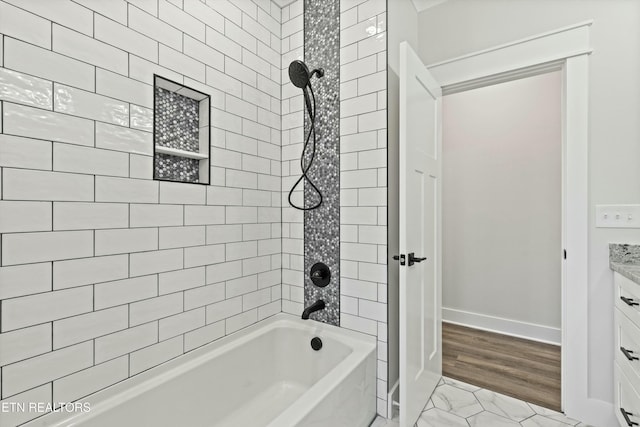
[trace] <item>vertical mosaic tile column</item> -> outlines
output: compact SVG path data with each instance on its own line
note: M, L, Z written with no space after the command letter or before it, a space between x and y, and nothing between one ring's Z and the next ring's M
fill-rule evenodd
M324 78L312 78L312 84L317 100L316 126L317 142L316 157L310 170L309 175L323 195L323 204L317 209L304 212L304 256L305 272L304 295L306 308L320 298L326 302L326 308L311 315L312 319L339 326L340 318L340 199L339 124L340 16L339 0L304 0L304 59L309 69L323 68L325 72ZM315 262L322 262L330 268L331 278L329 285L322 288L315 286L308 275ZM317 201L317 196L311 186L305 183L304 196L306 205L310 206ZM305 113L305 136L310 128L310 120Z

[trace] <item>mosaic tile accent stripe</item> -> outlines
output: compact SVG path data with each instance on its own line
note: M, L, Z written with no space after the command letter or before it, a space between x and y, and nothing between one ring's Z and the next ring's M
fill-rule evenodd
M326 309L312 314L311 319L339 326L340 320L340 199L339 123L340 99L339 95L340 79L340 7L339 0L318 1L314 0L304 0L304 53L305 62L310 69L323 68L326 75L321 79L313 78L312 83L317 100L317 118L316 123L317 143L316 156L309 175L323 195L323 203L318 209L304 212L304 290L305 308L319 299L325 300ZM324 262L331 270L331 281L325 288L319 288L313 284L309 276L310 268L317 262ZM305 183L304 196L306 205L311 205L317 201L317 196L311 186ZM305 115L304 129L306 135L310 127L310 119Z

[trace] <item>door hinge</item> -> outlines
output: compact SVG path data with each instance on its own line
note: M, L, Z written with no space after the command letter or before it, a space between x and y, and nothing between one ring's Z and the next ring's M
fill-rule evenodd
M398 260L400 261L400 265L403 266L406 264L405 259L405 254L401 254L399 255L394 255L393 258L394 260Z

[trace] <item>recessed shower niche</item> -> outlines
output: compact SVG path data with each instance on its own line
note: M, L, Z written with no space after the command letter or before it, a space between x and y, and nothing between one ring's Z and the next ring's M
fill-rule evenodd
M154 179L158 180L205 184L209 184L210 164L210 97L206 94L154 74Z

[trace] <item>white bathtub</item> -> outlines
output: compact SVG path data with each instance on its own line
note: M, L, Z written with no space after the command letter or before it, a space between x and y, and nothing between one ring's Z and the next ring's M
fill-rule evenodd
M364 427L369 425L376 413L376 379L375 338L313 321L304 321L283 313L261 322L92 395L81 401L90 403L91 411L73 415L53 413L32 421L27 426L97 426L212 427L327 427ZM322 338L323 348L314 352L309 341L316 336Z

